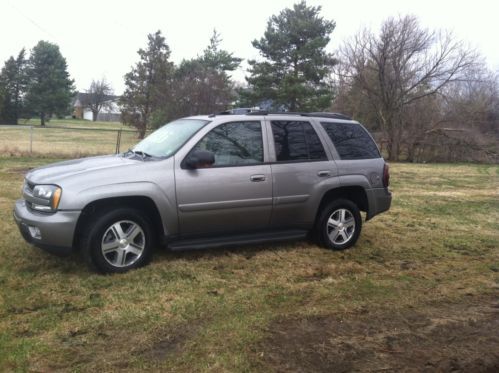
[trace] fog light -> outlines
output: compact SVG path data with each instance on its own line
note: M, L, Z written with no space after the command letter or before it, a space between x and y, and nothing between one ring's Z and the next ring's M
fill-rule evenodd
M29 231L31 236L36 239L41 239L41 233L39 228L34 226L28 226Z

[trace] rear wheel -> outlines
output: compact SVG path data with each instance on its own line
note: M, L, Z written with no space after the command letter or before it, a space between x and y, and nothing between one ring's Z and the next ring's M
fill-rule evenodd
M127 208L120 208L99 214L93 222L88 225L82 239L82 252L88 264L92 267L103 273L116 273L125 272L131 269L140 267L146 264L150 261L152 254L154 236L152 226L147 218L141 211Z
M359 209L356 204L349 200L345 199L338 199L327 204L322 210L316 224L316 235L320 244L325 247L335 250L341 250L346 249L354 245L358 239L362 228L362 221Z

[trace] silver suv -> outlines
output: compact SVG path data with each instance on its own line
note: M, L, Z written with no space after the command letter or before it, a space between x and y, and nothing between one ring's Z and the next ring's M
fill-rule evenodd
M213 247L304 238L310 234L324 247L341 250L354 245L360 234L362 222L360 211L366 212L366 220L390 208L391 200L388 166L382 158L374 141L362 125L341 114L329 113L270 113L258 111L240 115L228 113L179 119L163 126L125 153L60 162L33 170L26 175L22 198L15 203L14 217L24 238L32 244L55 254L67 254L79 247L89 265L101 272L123 272L146 264L151 258L155 246L164 245L173 250Z

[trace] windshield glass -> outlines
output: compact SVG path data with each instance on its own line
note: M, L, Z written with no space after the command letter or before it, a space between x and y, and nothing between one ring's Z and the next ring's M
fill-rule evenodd
M156 157L168 157L175 153L193 134L210 121L197 119L180 119L169 123L160 128L148 136L136 145L132 150L136 152L141 152Z

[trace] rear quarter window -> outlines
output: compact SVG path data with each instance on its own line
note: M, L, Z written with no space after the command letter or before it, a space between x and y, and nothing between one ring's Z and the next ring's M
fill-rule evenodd
M381 157L378 149L375 143L365 129L360 125L356 123L321 122L322 126L332 141L339 155L342 160L372 159Z

